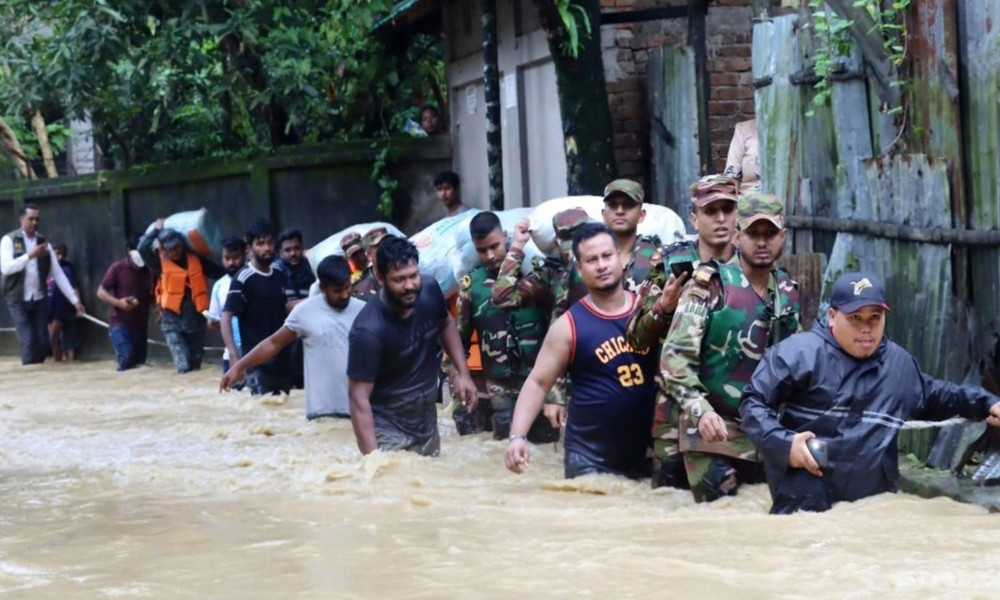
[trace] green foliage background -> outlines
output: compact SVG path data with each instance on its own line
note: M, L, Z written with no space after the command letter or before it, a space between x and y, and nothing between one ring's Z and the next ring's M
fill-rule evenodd
M38 107L54 125L57 141L65 138L58 122L62 117L91 117L100 149L118 167L194 158L247 155L283 145L366 137L383 138L390 132L400 132L406 117L417 118L420 104L443 96L444 70L438 38L392 39L400 51L391 51L369 31L376 18L392 6L393 0L165 0L0 0L0 64L7 73L0 72L0 113L17 132L27 153L36 144L27 118Z

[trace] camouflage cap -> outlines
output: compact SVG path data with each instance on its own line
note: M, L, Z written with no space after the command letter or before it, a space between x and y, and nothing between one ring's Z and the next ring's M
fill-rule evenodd
M557 237L562 238L569 238L576 229L590 220L588 213L582 208L577 207L562 211L554 215L552 223Z
M340 242L341 249L342 249L345 256L349 256L359 250L363 250L360 233L355 232L350 232L343 236Z
M766 219L780 229L783 225L784 204L776 195L760 193L752 193L741 197L737 202L738 222L738 228L744 230L758 220Z
M387 228L383 227L379 227L369 230L364 236L363 241L363 245L366 250L374 248L378 246L388 234Z
M692 200L695 206L700 208L718 200L728 200L738 202L739 182L735 179L725 175L716 174L703 177L689 187Z
M639 204L642 204L644 200L644 191L642 186L637 182L627 179L618 179L609 183L604 190L604 202L606 203L614 194L622 194Z

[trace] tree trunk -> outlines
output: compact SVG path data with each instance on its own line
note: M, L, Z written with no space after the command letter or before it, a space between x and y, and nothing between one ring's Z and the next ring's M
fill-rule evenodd
M566 155L568 193L572 195L593 194L599 195L607 183L614 178L616 173L611 122L600 42L600 0L570 0L570 13L576 20L579 33L578 53L575 59L567 53L569 36L556 7L556 0L533 0L542 26L546 32L555 68ZM590 25L590 34L586 33L583 16L576 7L582 8Z
M35 110L32 115L31 122L39 144L47 178L57 178L59 175L57 171L51 146L47 133L45 121L40 111Z
M30 180L38 179L27 158L24 154L16 135L3 118L0 116L0 134L5 152L10 156L22 178Z
M484 74L484 95L486 107L486 132L490 209L496 211L503 210L504 204L500 92L497 39L497 0L484 0L482 17Z

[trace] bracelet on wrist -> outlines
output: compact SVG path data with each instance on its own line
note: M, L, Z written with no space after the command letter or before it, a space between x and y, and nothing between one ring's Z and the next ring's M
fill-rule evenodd
M508 439L508 443L513 442L513 441L518 439L522 440L527 441L527 439L526 435L516 434L511 434Z

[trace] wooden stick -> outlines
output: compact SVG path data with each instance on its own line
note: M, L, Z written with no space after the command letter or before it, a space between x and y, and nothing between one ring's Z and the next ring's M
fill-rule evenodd
M784 224L791 229L805 229L868 235L882 238L936 244L948 244L977 247L982 246L993 247L1000 246L1000 230L978 230L943 228L923 228L872 221L797 215L786 215Z

